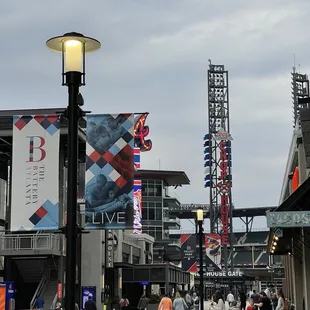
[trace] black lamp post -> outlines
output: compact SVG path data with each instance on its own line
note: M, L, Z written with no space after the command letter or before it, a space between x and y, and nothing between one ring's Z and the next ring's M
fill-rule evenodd
M199 249L199 266L200 264L199 273L199 284L200 282L199 288L200 306L200 310L204 310L204 288L203 269L203 240L204 234L203 230L204 214L204 210L201 208L197 209L196 210L196 221L198 228Z
M67 148L68 168L67 203L67 223L65 229L66 241L66 274L65 297L64 309L69 310L75 310L76 266L77 259L76 254L77 247L76 245L77 237L79 233L79 229L77 225L77 184L78 178L77 174L78 168L78 123L79 119L82 115L82 111L79 106L83 104L79 98L79 87L85 84L85 53L92 52L98 50L101 46L100 42L92 38L86 37L78 33L67 33L62 36L51 38L46 43L47 47L54 51L62 53L62 85L68 87L69 99L65 115L68 120L68 143Z

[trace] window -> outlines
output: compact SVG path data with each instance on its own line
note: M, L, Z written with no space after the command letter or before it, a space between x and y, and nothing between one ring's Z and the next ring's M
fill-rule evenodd
M156 220L162 220L162 209L160 208L161 209L157 208L156 209Z
M162 181L156 181L155 186L155 196L160 197L162 196Z
M156 228L155 239L156 240L161 240L162 238L162 228Z
M149 206L148 211L148 220L155 220L155 209L154 208L150 208Z
M150 186L148 183L148 189L147 187L148 193L147 195L150 196L155 196L155 190L153 186Z
M148 218L148 210L143 203L142 210L142 218L143 220L147 220Z

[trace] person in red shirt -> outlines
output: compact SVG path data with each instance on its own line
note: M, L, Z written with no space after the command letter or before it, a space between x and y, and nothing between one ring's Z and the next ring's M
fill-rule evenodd
M249 300L249 304L246 309L247 310L254 310L255 309L254 305L254 301L251 297Z
M160 303L158 307L158 310L172 310L173 308L172 304L172 300L169 298L168 294L165 294L163 298L162 298Z

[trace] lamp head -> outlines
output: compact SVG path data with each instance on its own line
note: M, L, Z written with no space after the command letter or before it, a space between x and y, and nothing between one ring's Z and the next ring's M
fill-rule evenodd
M202 223L204 220L204 212L203 208L198 208L194 211L196 214L196 219L197 223Z
M62 36L53 37L46 42L47 47L53 51L57 52L62 53L62 65L63 85L68 85L68 82L66 81L64 76L69 72L75 72L79 73L82 78L80 85L85 85L85 54L99 50L102 44L97 40L93 38L84 36L83 34L75 32L71 32L65 34Z

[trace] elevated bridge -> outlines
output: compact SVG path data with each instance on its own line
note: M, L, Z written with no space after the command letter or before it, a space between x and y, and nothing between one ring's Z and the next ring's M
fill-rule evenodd
M273 206L261 207L257 206L259 207L237 208L233 207L232 217L238 218L244 223L246 227L246 231L251 231L254 217L265 216L267 211L274 211L278 206ZM194 211L199 207L204 209L207 213L206 218L209 218L208 213L209 213L210 205L208 204L182 204L178 206L174 205L169 207L169 215L177 217L181 219L194 219ZM218 210L219 208L221 206L218 206Z

